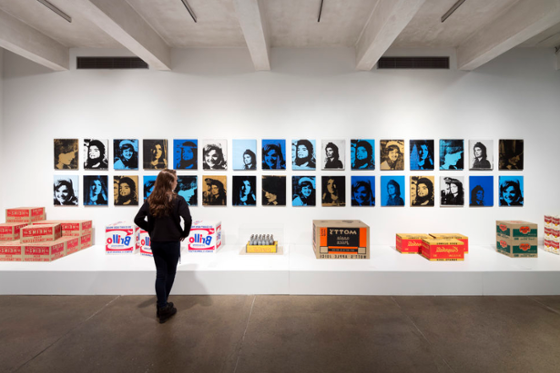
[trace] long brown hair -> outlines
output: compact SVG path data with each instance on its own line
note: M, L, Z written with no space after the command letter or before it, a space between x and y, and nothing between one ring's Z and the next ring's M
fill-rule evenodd
M172 202L176 197L176 193L172 190L173 183L176 179L176 170L163 169L158 175L156 179L153 191L148 198L148 202L150 207L150 212L153 216L160 217L169 213L172 208Z

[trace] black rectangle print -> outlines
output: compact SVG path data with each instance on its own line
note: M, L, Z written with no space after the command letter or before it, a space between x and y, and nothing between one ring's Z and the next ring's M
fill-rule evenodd
M336 246L337 247L359 247L359 228L333 228L329 227L327 235L327 246L330 247Z

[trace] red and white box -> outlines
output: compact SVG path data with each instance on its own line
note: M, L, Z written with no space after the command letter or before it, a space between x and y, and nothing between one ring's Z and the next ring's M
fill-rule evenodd
M545 228L549 228L557 230L560 230L560 216L556 215L546 215L544 216L545 224Z
M141 255L148 256L153 256L150 244L150 237L148 232L140 228L137 230L136 237L136 245Z
M217 251L222 246L222 240L221 221L212 221L201 220L193 222L190 233L187 239L188 245L188 252L199 252L212 253Z
M15 241L6 241L0 242L0 261L23 261L22 252L22 246L21 241L17 240Z
M35 222L32 224L53 224L60 223L62 227L62 236L80 237L81 236L92 233L92 220L44 220L42 221Z
M560 243L557 241L545 239L544 242L544 249L549 252L553 253L558 254L560 255Z
M49 242L32 243L28 244L22 244L23 248L23 261L28 261L47 262L56 260L61 258L66 255L66 242L62 238L55 241Z
M421 255L431 261L464 261L464 243L458 240L427 239L423 240Z
M82 250L91 247L93 244L93 236L90 232L90 234L86 234L82 236L79 237L80 243L80 250Z
M12 241L20 239L20 229L28 225L28 223L4 223L0 224L0 241Z
M550 228L546 228L546 226L544 230L545 234L545 239L548 240L559 240L560 238L560 230Z
M120 221L113 224L108 225L105 230L106 234L106 254L132 254L136 252L136 231L137 227L132 223L124 221Z
M62 237L62 228L60 224L46 224L42 225L31 225L21 228L21 237L20 239L23 244L32 243L51 241L57 240Z
M469 252L468 239L468 237L464 235L456 233L430 233L429 235L434 238L436 239L449 240L456 240L460 241L464 243L464 252L467 253Z
M62 237L60 240L66 244L66 255L69 255L74 253L80 251L81 248L80 243L80 237Z
M405 234L399 233L401 234L396 234L396 250L403 254L420 254L421 250L422 242L423 239L430 239L431 236L424 234Z
M21 207L19 208L12 208L6 210L6 222L26 222L30 224L34 222L46 219L45 207Z

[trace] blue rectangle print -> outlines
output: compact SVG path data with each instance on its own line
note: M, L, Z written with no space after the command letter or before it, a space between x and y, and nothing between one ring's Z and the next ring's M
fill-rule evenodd
M469 207L492 207L494 204L494 176L469 176L469 183L470 194Z
M232 152L233 158L232 162L233 166L233 170L257 170L257 141L253 139L251 140L237 140L233 139L233 148Z
M405 199L404 195L406 190L405 185L405 176L381 176L381 206L405 206Z

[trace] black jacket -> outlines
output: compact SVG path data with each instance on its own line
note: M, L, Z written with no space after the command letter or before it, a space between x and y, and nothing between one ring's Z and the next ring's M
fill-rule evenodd
M161 242L168 242L179 241L189 235L192 221L188 205L183 197L177 195L174 200L172 209L170 213L162 217L155 217L151 215L148 201L146 200L135 217L134 221L136 225L148 232L152 241ZM182 217L184 221L184 230L180 224L180 218Z

